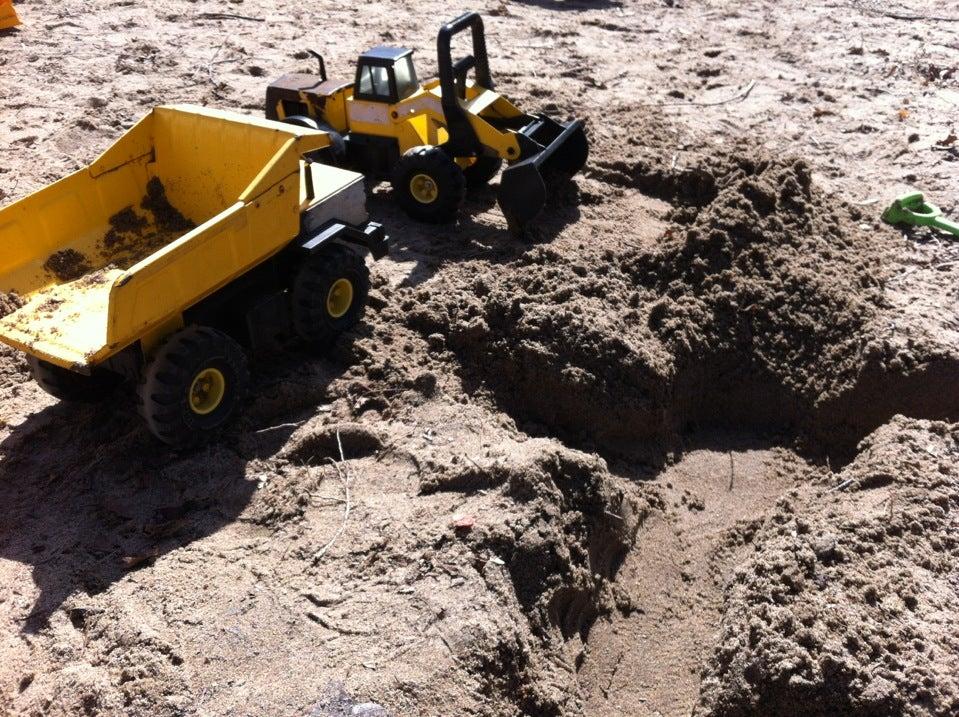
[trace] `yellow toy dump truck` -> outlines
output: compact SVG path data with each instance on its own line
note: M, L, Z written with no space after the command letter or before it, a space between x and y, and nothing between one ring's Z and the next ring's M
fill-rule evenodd
M382 257L388 249L382 226L368 220L362 175L313 162L308 158L331 143L328 134L267 120L191 106L162 106L154 110L89 166L0 210L0 324L0 341L27 353L35 380L50 394L65 400L95 400L106 397L124 378L138 382L140 411L151 431L164 442L179 447L199 442L221 427L235 411L248 381L245 349L282 345L291 337L322 347L361 318L370 284L364 254Z
M377 47L359 56L354 83L328 80L322 55L312 52L319 62L319 74L287 74L269 85L266 95L266 117L329 131L335 140L328 154L343 165L355 168L375 180L389 178L398 201L409 215L421 221L444 222L455 218L468 186L483 186L495 176L504 160L509 164L501 179L497 200L512 229L520 229L539 215L547 199L546 176L568 177L579 171L587 160L588 144L581 120L564 124L542 114L525 114L504 96L493 91L482 18L472 11L441 27L437 40L439 77L420 86L412 60L412 49ZM454 36L470 29L474 53L453 62L451 48ZM475 69L475 81L466 76Z

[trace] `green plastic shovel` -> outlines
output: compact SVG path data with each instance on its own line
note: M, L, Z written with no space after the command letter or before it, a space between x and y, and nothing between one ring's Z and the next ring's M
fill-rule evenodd
M925 202L922 192L915 192L900 196L893 203L882 215L882 220L892 225L928 226L953 234L959 238L959 224L943 217L939 208L933 204Z

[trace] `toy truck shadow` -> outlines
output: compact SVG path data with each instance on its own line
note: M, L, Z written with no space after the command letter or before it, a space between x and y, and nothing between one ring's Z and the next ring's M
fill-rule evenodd
M258 484L246 476L246 460L225 446L216 445L178 457L129 422L129 411L117 411L102 405L79 407L55 404L29 417L0 444L0 499L5 507L5 518L0 529L0 557L29 567L36 594L31 603L10 612L21 633L35 633L43 629L65 601L83 602L83 596L101 593L135 570L153 564L169 552L214 534L235 521L249 504ZM86 618L84 607L72 606L66 611L74 626L81 629ZM76 412L86 419L78 429Z
M0 340L27 354L35 380L52 395L68 401L104 401L124 379L137 383L140 413L155 437L179 448L207 440L233 416L248 386L247 349L273 348L293 338L322 349L362 318L370 285L364 255L385 256L388 247L382 227L368 220L362 176L349 171L312 162L309 155L330 145L327 133L205 108L171 106L154 109L89 167L0 210L0 286L20 307L0 319Z
M522 242L516 241L515 236L504 231L488 216L496 202L494 189L480 189L466 199L463 210L455 225L446 226L424 225L411 219L398 207L388 191L375 192L368 200L371 213L391 228L390 258L399 264L412 265L402 282L401 286L417 286L428 280L444 265L478 260L496 264L506 264L517 260L540 244L548 243L580 218L580 210L575 202L560 202L560 197L550 197L542 216L535 224L527 227ZM576 191L576 184L570 184L570 191Z
M0 442L0 500L5 507L4 521L0 522L0 557L28 567L37 593L29 606L23 605L12 613L17 629L28 634L42 630L66 601L69 619L82 623L85 610L72 604L106 590L136 570L162 562L165 555L226 530L229 536L233 523L268 525L277 506L250 473L249 462L276 455L289 440L299 419L314 415L316 405L330 402L329 385L342 377L350 365L336 360L305 360L303 351L266 353L253 379L251 397L240 420L224 430L223 439L197 450L175 451L145 433L129 400L118 406L102 403L79 405L60 401L30 415ZM349 456L359 455L362 440L343 430L341 441ZM348 358L351 335L338 343L337 354ZM179 561L173 571L184 569Z

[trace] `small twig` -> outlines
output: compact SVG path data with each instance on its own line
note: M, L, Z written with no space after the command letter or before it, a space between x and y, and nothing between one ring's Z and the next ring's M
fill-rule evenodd
M435 631L440 639L447 648L454 662L460 665L460 661L445 635L438 627L434 627Z
M699 106L715 106L738 101L745 100L749 95L756 84L756 80L752 80L748 84L739 94L722 100L707 102L689 102L688 104Z
M257 22L262 22L266 21L262 18L229 13L208 12L198 13L198 17L204 19L219 19L223 20L230 19L243 20Z
M343 627L331 622L315 611L307 611L306 616L311 620L319 624L326 629L337 632L344 635L359 636L370 635L374 631Z
M340 463L333 460L329 458L327 459L334 467L344 486L345 498L344 503L345 507L342 522L333 537L318 551L313 555L313 562L315 563L322 559L325 554L340 536L344 531L348 521L351 509L351 504L349 484L349 476L342 471L339 464L345 463L345 459L339 429L337 429L336 435L340 455Z
M711 101L686 101L647 103L638 103L639 106L654 107L681 106L717 106L738 101L745 100L750 94L756 84L756 80L751 80L745 88L735 95L721 100Z
M734 486L734 460L732 451L729 451L728 455L729 459L729 476L728 491L731 492Z
M287 428L293 428L298 427L304 423L304 421L298 421L300 422L285 423L267 427L254 431L255 434L259 434L271 431L276 430Z
M623 652L620 652L616 659L606 684L602 689L604 697L608 698L615 678L622 663Z
M929 21L952 22L959 22L959 16L939 16L916 14L910 14L885 11L854 4L850 4L845 6L863 12L867 14L888 17L892 19L907 21Z
M850 478L843 481L837 485L832 488L829 492L841 491L855 482L855 479Z
M336 497L328 496L316 496L312 498L310 504L315 507L325 501L332 503L341 504L345 504L345 499Z

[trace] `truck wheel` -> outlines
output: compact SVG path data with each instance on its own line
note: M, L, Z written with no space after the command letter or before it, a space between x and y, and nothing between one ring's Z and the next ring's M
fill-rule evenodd
M302 339L316 348L325 348L340 334L356 325L362 317L369 291L369 272L362 256L341 245L334 244L313 255L300 268L294 280L292 291L292 313L294 328Z
M476 158L476 161L462 170L466 180L467 187L472 188L479 188L488 184L497 173L502 165L502 159L495 157L481 156Z
M90 376L80 374L29 355L28 363L33 378L44 391L62 401L86 403L95 403L106 399L112 394L122 380L121 375L102 369L95 370Z
M293 115L281 120L285 123L300 127L322 131L329 135L331 143L329 147L308 154L310 159L321 163L339 167L344 167L346 160L346 145L344 137L330 125L307 116L299 115Z
M453 221L465 196L466 182L463 171L441 148L433 146L422 146L410 149L400 158L393 170L391 183L400 205L411 217L424 222L439 223Z
M147 367L139 389L140 411L151 432L162 441L177 448L187 447L207 440L231 419L245 393L248 381L247 359L241 347L227 335L208 327L190 326L174 334L159 350Z

